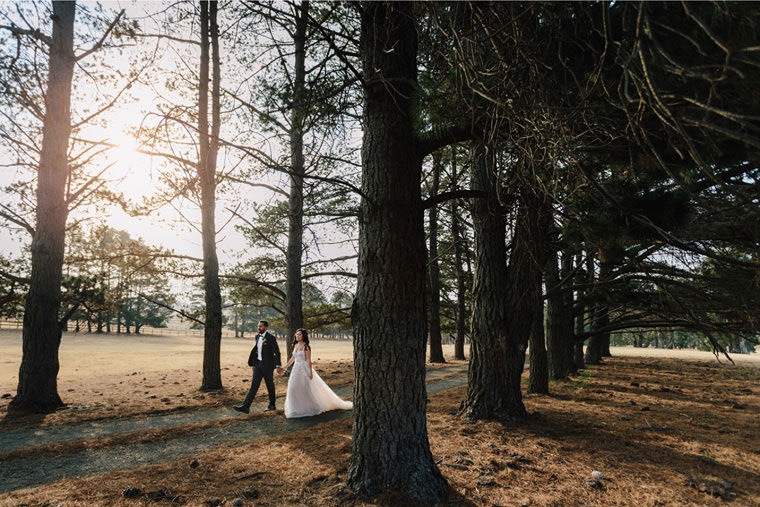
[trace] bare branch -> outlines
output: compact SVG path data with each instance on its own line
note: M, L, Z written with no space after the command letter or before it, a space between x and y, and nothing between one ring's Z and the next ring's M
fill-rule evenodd
M141 297L152 303L176 313L187 319L195 322L201 325L205 326L205 322L181 310L172 307L166 304L156 300L142 293L139 293L139 297Z
M3 270L0 270L0 276L17 283L19 283L27 285L29 284L31 280L29 278L19 277L9 273Z
M106 39L110 34L118 23L119 21L125 13L125 9L122 9L111 23L107 29L100 38L91 48L80 55L75 57L75 61L80 61L95 52L99 50L103 45Z
M18 36L23 35L32 37L44 43L49 46L52 44L52 38L49 36L41 33L39 29L23 29L13 25L0 25L0 29L5 29Z
M0 217L4 218L10 222L20 226L26 230L32 237L35 233L34 227L4 204L0 204L0 205L5 211L0 211Z

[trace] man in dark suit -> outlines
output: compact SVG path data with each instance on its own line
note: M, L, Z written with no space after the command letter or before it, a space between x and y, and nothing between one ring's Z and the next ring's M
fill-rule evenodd
M245 399L241 405L232 407L234 410L248 414L263 377L267 388L269 399L269 404L265 411L275 410L275 388L273 378L275 368L279 374L281 370L281 357L276 337L267 331L268 321L261 320L258 324L258 333L256 337L256 342L249 356L248 365L253 367L253 375L250 389Z

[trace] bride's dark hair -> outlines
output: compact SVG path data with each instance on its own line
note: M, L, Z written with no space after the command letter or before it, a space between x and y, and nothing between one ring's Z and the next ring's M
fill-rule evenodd
M296 330L296 333L301 332L303 338L304 346L304 350L310 350L310 348L308 334L307 330L303 329L304 328L300 328ZM293 343L294 347L297 343L297 340L294 335L294 341Z

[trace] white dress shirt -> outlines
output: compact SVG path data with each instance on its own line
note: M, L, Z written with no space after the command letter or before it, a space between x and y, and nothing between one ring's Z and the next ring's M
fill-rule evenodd
M262 358L262 350L264 335L266 332L266 330L263 334L259 334L257 338L257 344L258 360L260 361L264 360Z

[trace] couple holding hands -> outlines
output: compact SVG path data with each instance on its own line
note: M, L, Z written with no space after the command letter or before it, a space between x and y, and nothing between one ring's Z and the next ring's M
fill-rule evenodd
M269 404L265 411L275 411L275 388L272 373L284 374L291 365L293 366L288 383L285 405L285 418L306 417L337 409L352 409L352 403L339 398L312 368L311 357L311 348L309 344L308 332L304 329L300 329L295 333L292 358L282 367L280 353L275 336L268 331L268 322L263 320L258 322L258 332L255 344L249 357L248 365L253 367L253 375L250 389L242 405L232 407L238 412L248 413L263 378L267 388L269 399Z

